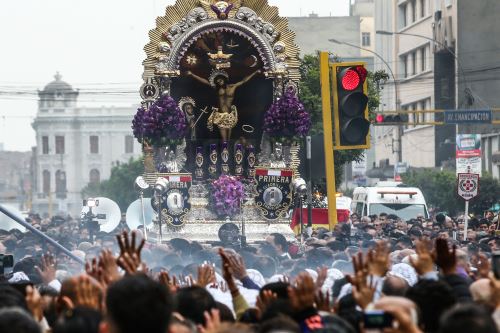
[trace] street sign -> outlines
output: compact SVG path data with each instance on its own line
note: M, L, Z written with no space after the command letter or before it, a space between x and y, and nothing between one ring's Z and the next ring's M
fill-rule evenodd
M475 134L457 134L456 139L456 174L465 173L479 174L481 176L482 171L481 154L481 135Z
M458 195L464 199L464 200L468 201L472 199L478 195L479 181L479 174L464 173L460 173L458 176L458 182L457 191Z
M445 110L444 115L444 122L447 124L492 124L492 111L485 109L483 110Z

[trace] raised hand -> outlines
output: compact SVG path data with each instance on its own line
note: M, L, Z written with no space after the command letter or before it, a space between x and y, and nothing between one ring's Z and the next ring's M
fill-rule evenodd
M346 276L347 280L351 283L352 287L352 291L353 297L359 306L364 309L372 302L375 292L375 284L372 277L368 283L368 266L367 262L364 262L362 253L358 253L358 256L353 256L354 276Z
M265 312L267 308L271 303L277 299L277 294L272 292L271 290L263 290L257 298L256 305L257 309L258 309L261 315Z
M26 296L25 298L28 308L35 319L39 322L43 319L44 314L43 313L43 308L42 299L38 290L30 285L29 284L26 288Z
M176 293L180 286L177 279L174 274L171 278L168 272L163 271L159 273L159 282L166 286L172 293Z
M229 263L230 263L233 276L237 279L240 280L244 279L247 275L246 268L243 260L241 256L237 255L230 255L229 257L228 255Z
M316 287L314 281L308 273L304 272L299 274L295 282L297 286L293 287L288 287L288 293L291 304L295 311L299 312L303 310L314 306L316 291Z
M386 241L380 241L376 243L375 249L371 249L368 253L367 258L367 266L369 274L376 276L383 277L388 272L389 268L390 261L389 256L390 251Z
M91 277L86 275L79 275L81 276L71 278L74 284L74 298L70 298L69 296L62 296L61 299L62 304L65 308L70 310L76 307L85 307L93 309L100 311L104 307L103 302L103 291L98 282Z
M211 309L210 313L206 311L205 311L204 315L205 319L205 326L199 325L198 324L198 329L199 333L213 333L217 332L221 325L220 313L218 309Z
M132 230L130 240L128 234L125 230L123 233L116 236L120 250L120 254L117 260L117 264L129 274L132 274L145 269L145 265L141 261L141 252L145 242L143 238L136 248L136 232Z
M419 276L420 275L424 275L427 273L434 271L434 263L432 255L430 251L431 244L429 240L421 240L416 243L416 252L418 257L414 258L410 255L410 262Z
M328 291L325 293L319 291L316 295L315 301L316 307L318 311L333 312L331 307L330 300L330 294Z
M198 266L198 275L197 279L196 284L202 287L206 287L206 286L216 282L215 273L214 268L210 265L206 264L202 264L204 265Z
M111 251L106 249L102 251L99 257L99 264L98 271L99 281L106 286L110 284L115 281L120 280L121 276L119 272L116 258L113 255Z
M233 278L233 273L230 260L229 258L230 256L224 252L223 248L219 248L219 254L221 258L222 262L222 272L223 277L227 284L227 286L232 295L233 296L237 296L235 295L239 294L239 290Z
M129 253L125 253L124 255L119 257L117 261L117 264L127 273L125 274L131 275L139 273L143 273L146 274L148 269L145 263L141 262L140 258L135 253L131 255Z
M318 267L316 271L318 274L318 276L316 280L316 287L319 291L321 289L328 276L328 268L324 266L322 267Z
M83 275L78 278L75 291L76 295L75 303L77 306L86 307L97 310L100 310L102 307L102 291L96 284L92 282L90 277Z
M141 251L145 243L145 241L143 238L136 248L136 232L132 230L131 234L130 239L127 231L123 231L123 233L116 236L120 250L120 256L121 256L126 253L129 253L130 255L135 254L137 255L140 260Z
M449 249L447 241L443 239L437 239L435 243L435 248L432 254L433 258L435 262L441 269L444 275L450 275L456 273L456 264L457 266L456 257L456 245L453 245L452 250Z
M86 274L92 277L97 280L99 280L99 270L97 258L93 258L91 261L87 261L85 264L85 270Z
M47 284L56 279L56 267L57 263L53 256L51 254L47 253L42 256L41 261L41 268L37 266L35 267L37 271L40 275L42 279L43 283Z

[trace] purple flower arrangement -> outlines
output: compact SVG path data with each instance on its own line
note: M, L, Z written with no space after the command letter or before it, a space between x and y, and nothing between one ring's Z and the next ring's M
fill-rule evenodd
M165 145L178 144L185 136L187 128L187 123L184 115L173 98L165 95L161 97L156 101L146 110L142 107L138 109L136 114L132 122L133 133L136 139L141 143L145 143L151 145Z
M231 176L223 175L212 182L213 195L212 196L212 202L216 213L220 216L233 216L239 213L241 202L245 196L243 184L239 181L237 177Z
M274 139L285 141L287 140L292 141L299 137L306 136L311 127L311 121L310 114L305 110L304 106L294 92L293 88L288 88L282 97L271 105L270 109L264 114L264 132Z

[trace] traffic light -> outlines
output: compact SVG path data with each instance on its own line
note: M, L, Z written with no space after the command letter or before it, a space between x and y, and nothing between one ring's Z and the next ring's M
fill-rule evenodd
M386 114L380 113L382 114L377 114L375 119L377 124L392 125L390 124L398 125L402 125L407 123L408 121L408 115L404 114Z
M350 62L348 63L336 63L332 64L334 103L335 144L335 149L339 150L344 149L368 149L370 146L369 136L370 124L368 116L368 106L367 85L366 81L367 75L367 71L363 62Z

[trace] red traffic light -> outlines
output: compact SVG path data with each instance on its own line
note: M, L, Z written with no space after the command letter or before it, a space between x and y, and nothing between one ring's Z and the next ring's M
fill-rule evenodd
M408 117L406 115L394 114L382 115L384 114L377 114L375 119L377 124L381 124L385 123L389 124L400 123L405 123L408 121Z
M367 70L362 66L358 66L354 67L346 68L341 71L340 75L341 83L343 89L348 91L352 91L358 88L362 84L363 84L366 79L367 75Z
M335 140L337 149L360 149L369 147L369 138L370 124L367 110L368 98L365 83L368 74L362 62L351 62L334 64L335 95L334 115L335 127Z
M350 91L355 90L359 85L361 81L361 80L360 76L358 72L352 68L349 68L341 72L341 81L343 89Z

